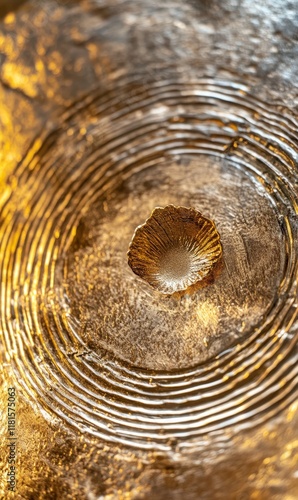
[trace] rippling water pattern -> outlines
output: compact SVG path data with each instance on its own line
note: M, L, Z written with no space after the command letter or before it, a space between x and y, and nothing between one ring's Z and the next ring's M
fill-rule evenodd
M11 363L25 392L48 413L55 414L68 425L108 441L145 449L162 450L197 448L203 436L210 434L219 439L229 429L238 432L267 421L291 404L297 395L297 247L295 243L297 228L297 124L291 112L260 101L243 85L205 79L194 81L144 81L135 77L115 84L112 90L90 94L64 112L58 129L47 129L35 141L10 178L1 211L2 228L1 247L1 323ZM162 297L132 273L127 264L126 252L135 227L143 222L154 207L168 204L192 206L216 222L223 246L224 268L216 282L192 296L178 299Z

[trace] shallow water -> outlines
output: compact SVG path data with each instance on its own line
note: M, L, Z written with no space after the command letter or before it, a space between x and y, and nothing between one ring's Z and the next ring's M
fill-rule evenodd
M3 144L15 146L6 157L1 208L1 316L5 381L17 386L19 395L19 493L29 498L59 498L58 489L67 498L137 498L284 499L296 498L297 484L295 452L297 441L297 119L291 101L296 91L284 70L292 40L279 42L289 51L279 52L280 70L274 80L276 65L265 75L261 70L264 64L256 47L256 71L244 63L249 54L244 38L234 32L234 16L239 13L238 23L263 41L263 49L276 47L255 24L267 22L267 32L278 27L291 26L292 12L268 4L265 19L259 8L252 12L247 2L225 5L224 29L220 23L220 5L214 1L211 12L205 2L157 6L149 2L104 3L87 1L76 6L73 2L26 2L3 27L15 35L18 24L24 29L23 48L15 59L9 45L15 38L3 30L2 50L7 52L1 72L9 126L3 129ZM215 221L223 246L223 270L212 284L196 293L178 298L162 296L133 274L127 264L127 251L134 229L146 219L154 207L171 204L195 208ZM187 66L196 52L196 44L203 46L193 65ZM225 46L218 47L218 40L225 35ZM233 52L229 45L231 36L237 46ZM60 49L61 39L72 51ZM12 140L18 116L19 131ZM19 66L25 78L16 78ZM33 469L33 479L28 479L28 470Z

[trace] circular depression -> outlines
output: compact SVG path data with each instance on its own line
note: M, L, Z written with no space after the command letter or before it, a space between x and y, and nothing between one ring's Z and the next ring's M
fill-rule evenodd
M258 101L244 86L208 80L187 83L170 81L145 83L136 79L117 84L107 93L94 93L72 107L61 117L60 126L36 140L14 173L2 208L1 319L7 355L28 395L50 412L58 415L72 426L107 440L145 448L169 449L175 443L195 446L201 435L252 426L271 417L293 401L297 387L296 314L296 196L297 124L290 113ZM176 302L155 295L132 275L122 259L132 230L156 206L168 201L177 205L193 206L214 219L223 240L224 268L220 277L206 289Z
M138 367L153 370L173 370L190 367L212 358L253 331L269 313L275 302L279 285L282 280L285 266L284 241L275 207L266 195L266 190L261 186L257 188L253 177L227 160L201 154L196 157L185 154L169 159L133 173L122 183L120 172L118 182L101 196L80 221L77 232L65 260L63 285L70 302L71 311L80 326L80 336L88 348L99 355L103 349L110 351L112 355ZM180 297L166 297L154 290L133 274L127 264L127 251L134 229L144 221L155 206L165 206L170 204L194 207L215 222L221 237L224 255L223 269L213 283L191 295Z

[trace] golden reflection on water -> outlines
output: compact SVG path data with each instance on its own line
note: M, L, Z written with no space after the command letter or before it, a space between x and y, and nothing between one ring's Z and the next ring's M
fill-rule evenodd
M115 0L106 10L95 11L95 2L29 2L3 18L0 33L1 78L0 89L0 199L3 221L0 229L2 278L1 312L2 328L1 364L2 386L1 465L6 469L6 396L9 385L17 386L18 494L26 498L181 499L233 499L288 500L297 498L298 428L294 365L295 313L288 317L278 337L272 329L262 356L237 361L251 324L261 323L274 299L274 287L280 276L282 237L270 206L265 204L270 173L258 178L257 190L239 172L231 175L225 159L217 164L209 149L201 164L197 156L184 160L185 151L211 146L220 156L226 150L240 166L255 149L261 159L275 158L273 164L290 172L294 165L292 136L295 132L290 111L283 111L278 122L276 108L259 104L258 94L243 103L248 91L234 86L234 81L247 83L247 78L237 74L237 46L245 67L246 43L240 38L235 45L227 41L221 57L231 54L231 69L224 67L221 76L229 82L226 87L214 83L209 44L218 23L210 11L177 3L172 15L186 18L177 24L170 22L166 7L154 15L152 4L144 1L139 5L130 2L125 13ZM235 206L226 205L218 213L229 254L221 281L210 291L176 302L164 302L142 285L134 284L119 247L127 249L126 239L151 204L168 203L169 193L180 201L181 193L212 212L217 210L216 197L235 197ZM148 176L137 170L120 185L105 190L102 203L87 201L93 196L92 163L84 165L85 155L94 155L105 144L100 156L113 168L119 160L125 166L148 136L163 154L148 161ZM206 82L206 71L194 66L192 78L205 77L195 90L171 80L170 72L162 75L166 61L177 64L180 83L184 54L191 52L197 36L200 41L200 57L211 78ZM98 90L115 87L107 84L127 72L148 71L155 84L130 82L124 92L122 88L96 102ZM215 361L214 372L191 393L201 368L183 376L178 372L216 358L224 346L227 351L234 345L228 365ZM233 234L232 221L235 213L240 214L235 227L254 225L274 241L261 251L253 231L245 233L258 255L247 250L245 237ZM252 29L248 19L258 15L245 4L238 17ZM264 273L267 254L276 246L270 277ZM289 230L288 248L296 243L290 234L293 223L284 212L284 227ZM57 215L52 228L53 199L61 192ZM252 255L258 263L260 288L254 281ZM117 127L128 135L127 143L120 149ZM79 377L90 365L93 371L84 385ZM274 145L266 140L275 127L280 127ZM85 204L73 204L88 185ZM174 154L162 149L166 140L173 141ZM4 475L0 481L1 496L8 494ZM274 382L266 388L275 367L281 367ZM46 136L58 129L61 133L51 143ZM166 89L154 111L154 96ZM143 35L140 26L154 32L152 39ZM226 417L231 425L222 433L220 425ZM258 203L257 214L248 211L251 202ZM260 399L265 414L254 413ZM280 175L271 191L279 194ZM210 430L193 437L203 424ZM97 426L109 420L100 437ZM72 117L72 111L82 104L82 112ZM142 140L134 136L145 124ZM224 403L218 399L217 386L222 390ZM190 420L180 424L180 411ZM171 386L177 368L178 384ZM229 256L237 249L237 263ZM125 363L132 363L133 379ZM66 222L76 213L75 225ZM191 73L193 66L188 61L184 66ZM83 178L79 191L72 187ZM246 118L254 131L244 128ZM289 203L294 211L297 204L293 198ZM112 151L104 142L114 141ZM295 295L288 295L289 309ZM266 360L270 347L275 354ZM121 329L116 320L122 314ZM258 227L258 214L264 218ZM62 182L64 168L68 175ZM76 338L83 336L83 346ZM201 173L198 185L197 166ZM105 310L103 325L100 313Z

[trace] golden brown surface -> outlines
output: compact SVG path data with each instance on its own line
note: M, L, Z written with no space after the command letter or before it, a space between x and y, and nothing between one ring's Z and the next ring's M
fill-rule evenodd
M295 500L298 496L297 329L297 184L297 6L295 1L175 0L108 0L0 0L0 183L1 362L0 497L35 500L85 499L190 500ZM153 207L171 205L197 208L217 225L224 251L224 264L218 278L197 293L167 297L134 276L127 264L127 251L134 229L144 222ZM17 493L8 492L7 389L12 386L16 388Z
M163 293L168 294L186 290L204 280L210 273L222 255L222 249L219 235L213 222L203 217L201 213L191 208L169 206L162 208L155 208L150 217L144 224L136 229L128 251L128 262L133 271L155 288Z

